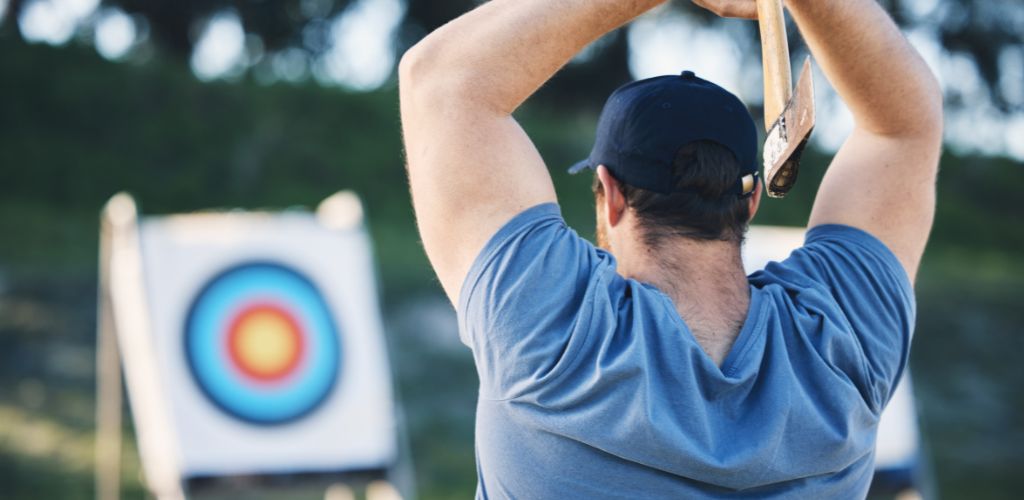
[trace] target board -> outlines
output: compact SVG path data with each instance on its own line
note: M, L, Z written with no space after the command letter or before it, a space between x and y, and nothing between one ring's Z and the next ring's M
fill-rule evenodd
M242 263L219 274L209 281L195 297L188 311L183 337L185 357L197 385L212 403L231 416L257 424L272 425L293 421L315 410L331 393L340 372L341 347L338 328L329 307L320 292L310 280L295 270L276 263Z
M377 296L371 244L362 223L361 204L352 196L337 199L319 212L252 213L234 212L139 218L137 225L140 289L146 312L145 331L117 333L148 336L142 347L123 353L155 364L151 385L133 384L133 363L125 362L132 404L158 392L164 412L135 412L141 442L157 434L173 436L157 455L171 455L183 478L216 476L387 470L397 459L395 406ZM139 422L139 415L154 415L150 422ZM115 264L130 259L114 257Z

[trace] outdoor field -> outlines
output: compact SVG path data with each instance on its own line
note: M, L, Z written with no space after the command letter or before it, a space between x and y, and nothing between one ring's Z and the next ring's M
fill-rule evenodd
M217 61L216 36L200 37L213 15L238 23L240 13L223 2L182 1L181 11L168 13L120 0L0 0L0 499L93 499L100 215L105 203L117 192L130 192L145 216L219 209L310 209L335 192L350 190L362 199L372 248L387 352L394 375L395 397L402 407L419 499L472 498L477 484L473 442L478 381L470 351L459 341L457 319L428 263L416 227L405 170L395 69L398 51L473 5L474 1L288 1L259 17L261 2L245 2L241 17L253 22L230 65ZM917 281L917 323L911 359L922 437L922 477L941 499L1014 499L1024 487L1024 373L1017 358L1024 352L1024 229L1024 2L904 1L886 2L915 41L927 35L946 92L947 146L941 160L935 227ZM618 85L673 63L732 80L759 117L761 84L754 32L712 22L686 2L678 2L658 20L594 46L515 114L548 163L566 222L589 239L595 230L591 175L569 176L565 169L588 154L603 99ZM764 200L756 224L802 227L807 223L816 188L848 123L830 91L821 90L818 131L803 159L800 182L786 200ZM724 40L707 34L715 29L741 40L723 50L727 58L751 47L750 54L719 66L711 55L659 59L637 54L641 47L666 52L675 40L720 47ZM124 498L146 498L129 407L125 407L122 488ZM130 44L97 51L102 16L128 11L133 24ZM66 38L14 18L19 8L25 18L75 8L85 14L63 17L73 30ZM321 498L321 492L283 486L267 491L268 498ZM950 17L963 18L966 27L958 31ZM828 82L817 73L815 84L825 90ZM384 42L373 41L377 30L388 34ZM194 26L182 39L180 25ZM700 35L678 35L691 27Z

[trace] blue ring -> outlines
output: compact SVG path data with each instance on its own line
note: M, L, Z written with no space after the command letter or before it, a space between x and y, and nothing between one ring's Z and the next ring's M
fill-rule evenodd
M290 268L271 262L249 262L227 269L210 280L196 296L191 305L185 322L184 349L191 374L204 395L221 410L243 421L263 425L278 425L299 419L318 408L332 393L340 372L341 348L339 332L330 310L317 287L309 279ZM291 312L300 327L306 354L293 374L272 384L258 384L248 379L234 367L227 349L227 339L231 322L243 308L257 303L271 303Z

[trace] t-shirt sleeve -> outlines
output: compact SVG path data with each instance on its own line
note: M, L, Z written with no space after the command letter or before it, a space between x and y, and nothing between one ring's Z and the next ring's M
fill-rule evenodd
M597 269L607 265L610 256L580 237L564 223L557 204L544 204L529 209L514 218L498 231L486 245L472 266L463 284L458 309L460 337L472 350L480 379L482 397L495 400L517 398L558 375L587 341L587 318L581 318L581 307L590 290L600 286L601 276Z
M913 289L906 272L897 258L881 241L863 230L841 225L823 225L811 229L806 236L805 245L781 263L771 264L766 268L767 272L783 279L794 273L802 275L824 288L842 312L864 356L870 402L878 412L887 404L907 364L916 311Z

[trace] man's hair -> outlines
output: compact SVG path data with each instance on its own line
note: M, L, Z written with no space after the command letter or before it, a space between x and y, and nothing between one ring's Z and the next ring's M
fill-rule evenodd
M750 218L748 197L734 194L737 181L743 173L734 154L722 145L709 141L697 141L682 148L676 155L673 166L674 175L677 180L675 188L683 191L671 194L663 194L627 185L620 181L621 191L628 207L632 208L639 221L646 245L656 247L666 239L679 236L700 241L730 241L738 244L742 243ZM594 191L596 195L602 195L602 185L595 174Z

